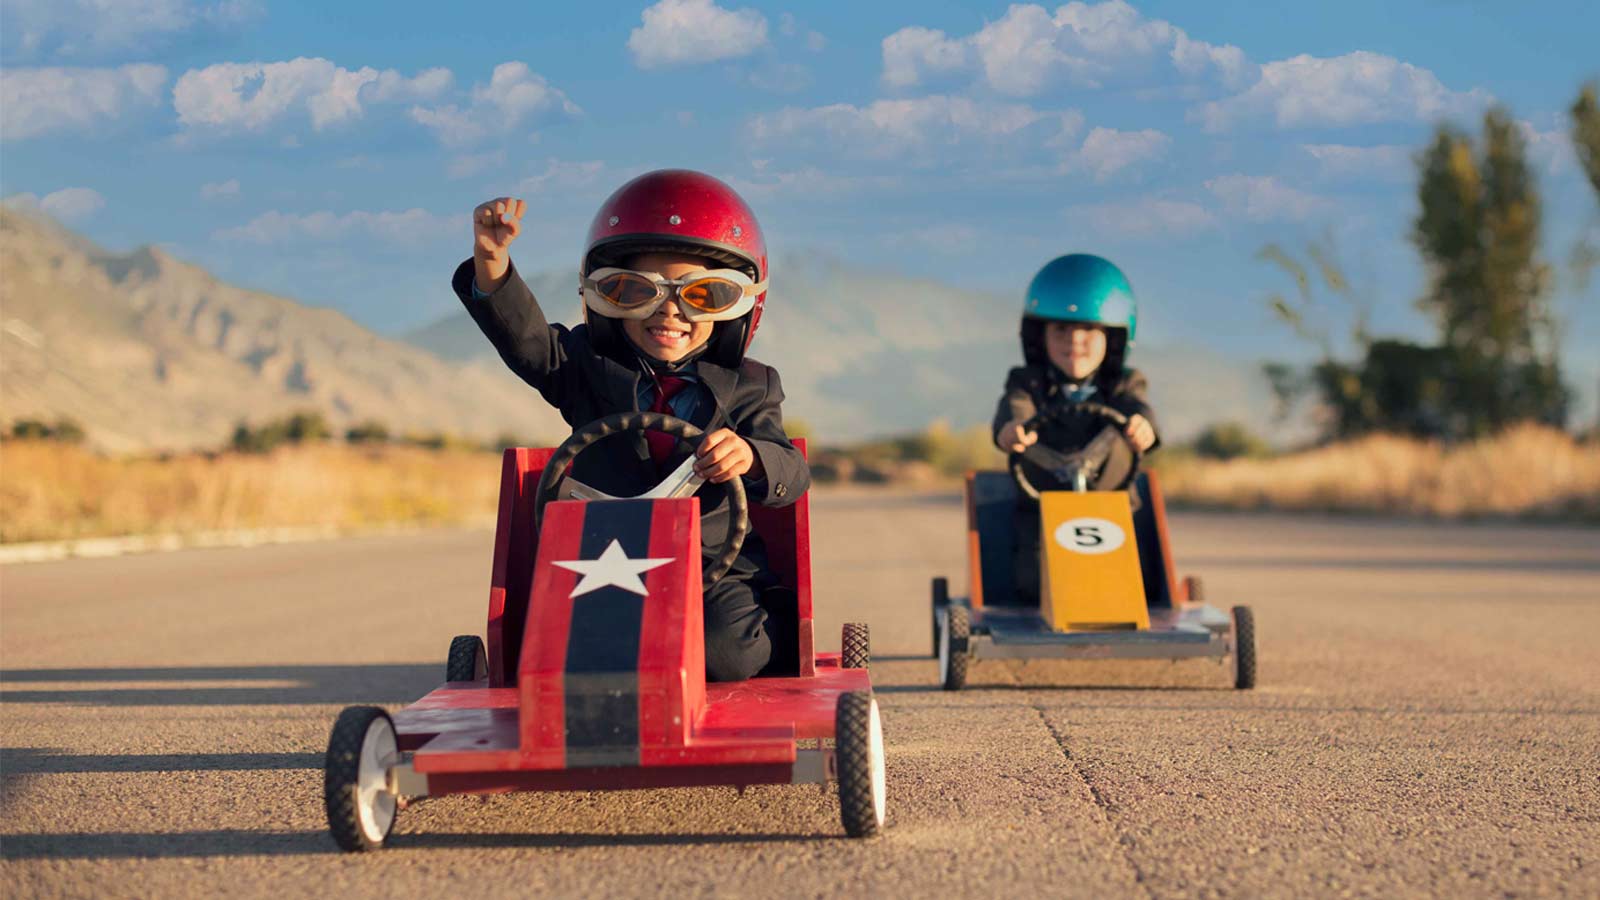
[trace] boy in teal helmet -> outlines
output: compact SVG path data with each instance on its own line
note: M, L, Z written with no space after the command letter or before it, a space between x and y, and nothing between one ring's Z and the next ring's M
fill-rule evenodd
M1136 302L1129 281L1115 265L1097 255L1073 254L1054 259L1037 273L1028 287L1021 326L1021 340L1025 365L1011 369L993 423L994 442L1002 450L1016 455L1036 443L1066 454L1082 449L1107 425L1105 419L1089 415L1050 417L1034 431L1027 426L1041 411L1076 402L1092 401L1115 408L1127 416L1126 442L1119 442L1090 485L1094 491L1125 488L1134 473L1134 447L1145 453L1160 445L1153 411L1146 400L1147 384L1143 375L1125 365L1136 331ZM1019 602L1036 602L1038 589L1039 514L1037 501L1022 495L1015 516L1017 551L1015 571ZM1031 480L1042 489L1068 489L1069 485L1053 484L1041 473L1029 472Z

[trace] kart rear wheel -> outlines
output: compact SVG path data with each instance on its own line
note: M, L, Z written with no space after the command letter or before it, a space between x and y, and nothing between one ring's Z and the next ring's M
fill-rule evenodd
M841 820L847 835L858 838L875 836L882 830L886 814L886 780L884 758L884 744L878 705L871 692L858 691L840 694L836 708L835 748Z
M931 656L935 658L939 657L939 617L941 608L949 604L949 587L947 578L941 577L932 579L932 633Z
M1197 604L1203 604L1205 600L1204 584L1199 576L1188 576L1184 579L1185 597L1186 603Z
M1256 685L1256 648L1253 612L1250 606L1234 606L1231 611L1233 639L1232 667L1235 689L1253 689Z
M871 655L869 626L864 623L845 623L842 630L842 643L841 666L846 669L860 669L869 667Z
M452 639L448 652L446 682L470 682L480 680L488 676L486 653L483 642L477 635L460 635Z
M940 678L944 689L950 691L962 690L966 682L969 658L968 653L968 642L970 635L970 611L965 605L948 604L942 608L936 622L937 642Z
M388 789L388 769L399 760L396 733L391 719L385 711L376 707L358 706L343 709L331 732L325 762L325 805L331 834L341 849L352 852L371 851L382 847L392 830L397 816L398 797Z

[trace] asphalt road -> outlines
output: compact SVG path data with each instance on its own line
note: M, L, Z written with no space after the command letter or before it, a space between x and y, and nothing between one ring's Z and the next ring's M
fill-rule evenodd
M954 498L823 495L814 508L821 643L834 648L844 619L870 622L889 754L889 832L866 843L841 837L835 799L812 786L430 799L403 812L390 848L366 857L335 853L322 816L320 765L329 725L343 704L403 704L436 686L450 635L481 630L492 538L480 531L14 566L0 569L0 875L6 897L61 896L787 896L1600 896L1600 530L1403 524L1366 520L1187 514L1173 517L1180 569L1204 574L1213 603L1254 605L1259 625L1261 688L1237 693L1215 662L976 663L968 692L940 692L928 652L927 577L964 574L962 510Z

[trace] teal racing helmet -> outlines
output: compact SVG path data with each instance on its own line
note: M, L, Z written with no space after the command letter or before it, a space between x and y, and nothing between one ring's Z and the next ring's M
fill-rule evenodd
M1049 365L1044 343L1045 324L1052 321L1088 323L1101 326L1107 332L1107 353L1101 371L1113 376L1119 376L1136 333L1136 301L1130 283L1121 270L1104 258L1089 254L1069 254L1057 258L1046 264L1034 277L1027 288L1020 334L1025 362L1031 365Z

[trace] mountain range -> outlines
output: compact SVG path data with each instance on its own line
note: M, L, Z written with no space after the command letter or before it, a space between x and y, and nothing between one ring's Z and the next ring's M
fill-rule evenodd
M236 287L152 247L111 254L36 212L0 209L0 420L69 417L82 424L95 446L121 452L218 446L240 421L257 423L301 409L319 409L336 427L376 419L396 432L442 432L485 439L508 432L530 441L550 441L567 430L558 416L509 372L459 308L430 325L396 337L382 337L335 310ZM1017 364L1016 303L1003 296L893 274L863 271L816 254L801 254L777 260L774 285L751 355L780 369L786 393L785 414L825 442L840 442L920 429L939 418L959 427L989 420L1009 366ZM1233 418L1262 429L1270 397L1251 365L1194 348L1139 346L1133 361L1150 376L1153 401L1168 439L1183 439L1210 423ZM527 276L552 319L574 323L581 318L574 271L548 271Z
M257 423L301 409L321 410L336 427L376 419L394 431L436 431L488 439L503 432L546 441L565 432L560 419L501 366L446 361L424 349L375 334L339 312L229 285L155 247L142 247L125 254L107 252L42 216L8 208L0 211L0 420L70 417L82 425L93 445L119 452L218 446L240 421Z
M858 270L817 254L800 254L775 261L773 284L751 355L779 369L786 394L785 416L802 421L822 441L836 442L917 430L940 418L959 428L991 419L1009 367L1021 364L1016 325L1020 300L916 278ZM1149 376L1153 403L1168 439L1183 440L1210 423L1236 419L1257 430L1267 429L1272 396L1254 365L1199 348L1139 345L1131 361ZM456 311L429 325L403 335L404 339L453 362L489 365L499 360L465 312ZM525 276L551 318L573 323L581 319L575 270Z

